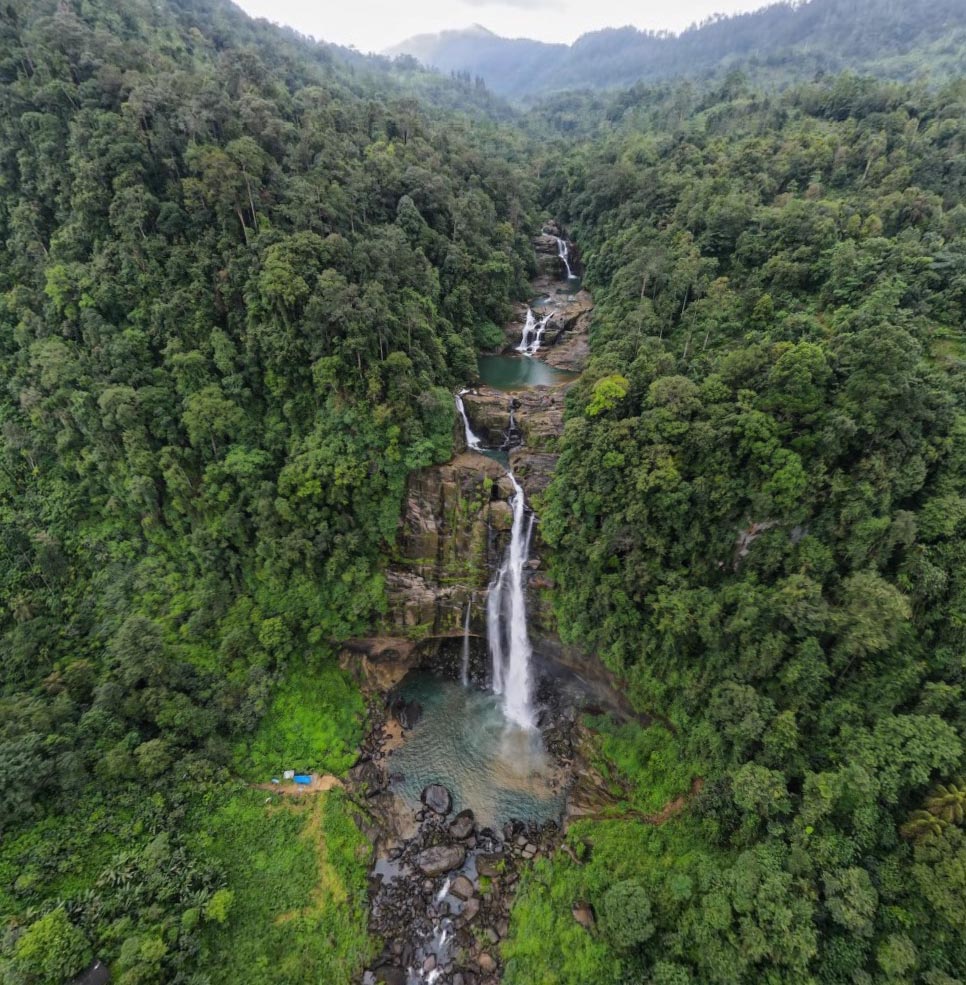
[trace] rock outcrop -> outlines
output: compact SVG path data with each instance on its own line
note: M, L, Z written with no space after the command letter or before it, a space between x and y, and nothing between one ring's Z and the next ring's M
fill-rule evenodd
M422 803L435 813L441 815L449 814L452 808L452 796L447 788L439 784L431 784L422 791L421 798Z
M425 849L416 858L416 864L424 874L431 877L439 875L460 867L465 860L466 852L462 846L456 845L440 845Z
M352 674L367 690L385 693L394 688L408 671L419 665L420 656L413 641L397 637L375 637L345 642L339 656L340 667Z
M511 519L508 501L513 491L501 464L479 453L467 451L445 464L420 470L411 477L394 560L386 574L389 608L385 627L394 634L418 641L430 637L462 636L467 603L474 597L473 631L482 631L482 613L478 611L490 577L491 531L508 530Z
M588 334L593 301L587 291L582 290L572 293L561 289L559 282L551 278L540 277L533 284L534 297L546 299L545 306L533 309L538 318L552 308L552 312L543 335L541 347L536 356L554 367L568 372L579 373L585 368L589 355ZM528 305L520 304L515 311L513 319L504 326L506 341L503 351L512 351L521 343Z
M477 435L489 446L499 448L504 444L510 425L510 415L512 410L516 433L511 444L525 446L527 454L553 450L562 431L566 385L537 386L510 394L487 386L481 386L465 392L462 398L467 415Z
M537 266L542 276L551 278L557 282L566 280L566 266L559 254L558 237L567 241L571 269L575 274L579 274L581 267L579 250L569 238L563 228L556 221L550 220L532 241L536 256Z

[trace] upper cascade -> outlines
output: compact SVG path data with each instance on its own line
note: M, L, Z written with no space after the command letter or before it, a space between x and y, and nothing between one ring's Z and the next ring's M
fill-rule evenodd
M464 433L466 444L468 449L476 451L481 450L481 444L480 440L473 431L467 416L462 398L462 394L467 391L462 391L455 395L455 404L464 424Z
M573 279L573 274L569 259L569 248L566 240L560 237L555 237L557 242L558 250L558 255L565 265L568 280Z

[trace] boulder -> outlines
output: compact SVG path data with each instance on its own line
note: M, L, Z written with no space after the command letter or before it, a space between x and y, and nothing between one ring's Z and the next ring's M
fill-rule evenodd
M389 965L384 965L374 969L375 981L384 985L406 985L407 979L405 971L401 968Z
M498 877L502 872L504 859L502 855L498 854L482 854L477 857L477 870L480 876L491 878Z
M450 792L443 786L439 784L432 784L423 789L421 796L421 800L429 809L438 814L445 815L449 813L452 809L452 798Z
M470 899L474 894L474 887L472 883L466 876L461 874L453 881L450 887L450 892L459 899L465 901Z
M497 970L497 961L487 952L482 952L477 958L477 966L485 973L491 973Z
M594 911L591 905L586 903L575 903L572 908L572 913L573 917L578 924L588 930L592 930L596 924Z
M428 876L436 876L460 867L464 863L466 854L464 847L457 845L440 845L423 850L416 858L416 864L423 873Z
M479 913L481 905L478 898L472 896L465 904L460 915L464 925L469 923L476 918Z
M460 840L467 838L473 833L475 825L473 812L470 810L465 810L457 815L449 827L449 835L455 839Z
M395 718L404 729L410 729L414 727L422 717L423 709L420 703L416 701L411 701L407 702L401 699L393 705L393 713Z

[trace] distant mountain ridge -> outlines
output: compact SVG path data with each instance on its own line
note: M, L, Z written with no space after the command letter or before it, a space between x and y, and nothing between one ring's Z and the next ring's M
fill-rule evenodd
M678 35L641 31L632 27L609 28L583 35L570 45L504 38L481 26L415 36L385 52L389 55L409 55L438 70L480 76L492 91L518 99L574 88L608 88L681 76L694 77L713 75L738 64L757 76L790 79L847 69L907 80L928 72L934 76L966 73L966 4L961 0L910 0L902 5L894 0L809 0L777 3L754 12L713 19Z
M571 46L564 44L552 44L524 38L516 39L505 38L476 23L467 29L444 31L440 33L417 35L386 51L387 56L410 55L425 65L446 72L468 72L472 75L483 77L490 89L501 94L522 94L531 91L530 81L535 68L539 67L544 59L558 61L566 58Z

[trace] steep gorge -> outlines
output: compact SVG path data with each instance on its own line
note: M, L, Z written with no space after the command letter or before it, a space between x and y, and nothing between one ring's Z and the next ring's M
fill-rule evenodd
M384 951L366 981L475 983L499 981L501 966L496 944L507 935L510 902L521 866L555 849L566 810L580 813L595 796L596 779L580 758L575 712L592 691L587 679L603 677L593 658L570 650L564 659L549 600L553 584L545 574L546 550L533 504L553 476L566 392L583 366L592 301L572 275L568 253L555 225L533 240L539 267L530 305L520 305L505 327L505 342L491 358L526 364L564 362L569 370L551 383L480 385L456 394L455 457L411 475L393 560L387 572L388 609L380 636L352 641L343 651L342 665L356 674L375 699L375 726L349 779L368 800L376 859L371 890L373 933L385 941ZM535 325L534 305L545 330L541 345L521 354L524 325Z

